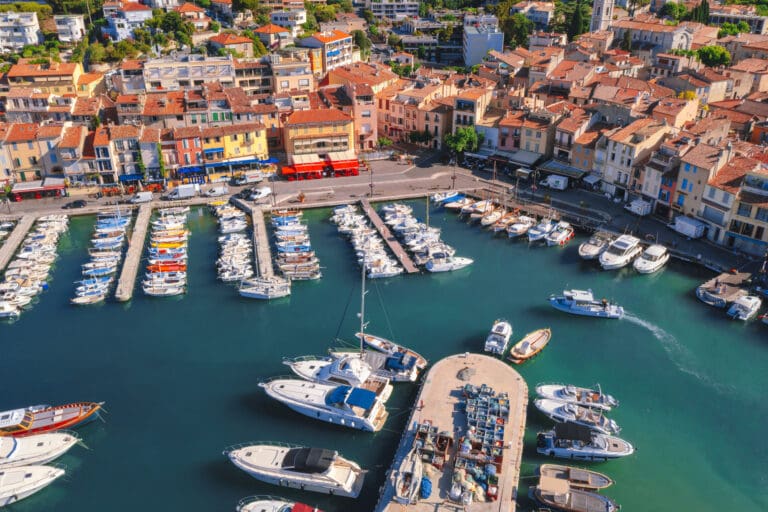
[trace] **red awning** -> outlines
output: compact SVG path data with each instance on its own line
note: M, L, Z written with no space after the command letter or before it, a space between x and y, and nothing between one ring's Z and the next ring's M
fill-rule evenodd
M336 171L341 170L359 170L359 163L357 159L354 160L350 160L334 161L331 162L332 169Z

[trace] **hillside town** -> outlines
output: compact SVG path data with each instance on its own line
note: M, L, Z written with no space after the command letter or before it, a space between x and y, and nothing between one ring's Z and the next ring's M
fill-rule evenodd
M477 171L539 181L551 176L561 176L569 188L587 188L670 221L681 215L703 223L710 242L761 257L768 243L768 9L761 5L623 0L502 2L308 1L201 0L195 3L167 0L87 2L0 5L0 184L11 201L77 194L83 190L162 190L183 183L210 183L257 170L290 181L355 176L368 172L370 162L400 147L418 147L446 155L444 159Z

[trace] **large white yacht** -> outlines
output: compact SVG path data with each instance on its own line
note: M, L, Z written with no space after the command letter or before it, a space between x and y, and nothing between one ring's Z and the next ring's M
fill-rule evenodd
M236 466L260 481L279 486L346 497L356 498L359 494L363 484L365 473L358 464L344 458L337 452L332 450L265 443L228 448L224 453Z
M609 435L618 433L620 429L617 423L603 415L602 411L597 411L576 404L543 398L534 399L534 404L538 410L556 422L572 423L588 427L598 432Z
M448 272L462 269L472 264L473 260L465 257L447 256L448 257L433 258L428 261L425 266L426 270L433 273L438 272Z
M327 384L346 385L368 389L373 391L380 397L383 402L387 401L391 394L393 387L388 379L374 374L373 370L359 352L341 352L326 357L308 356L291 359L286 359L282 362L290 367L292 371L305 380Z
M621 268L627 265L644 250L642 247L639 239L630 235L622 235L611 243L607 249L599 255L599 262L604 270L612 270Z
M618 437L602 434L580 425L569 423L557 423L552 430L545 432L539 432L537 436L537 452L544 455L575 460L602 461L631 455L634 451L634 447L628 442Z
M340 385L324 384L295 379L276 379L260 383L269 396L283 403L295 411L318 420L350 428L373 432L378 431L383 427L388 415L382 400L374 391L362 388Z
M536 386L535 390L540 397L563 402L567 402L592 408L600 409L608 411L618 406L619 402L612 395L604 394L598 384L595 389L576 386L570 384L550 383L541 383Z
M64 469L50 466L40 465L30 465L5 469L0 472L0 507L10 505L27 497L41 490L49 485L65 473Z
M642 274L648 274L653 273L659 270L668 262L670 255L666 247L658 244L655 244L648 247L633 263L633 265L636 271Z
M80 440L75 434L62 431L23 437L0 437L0 471L14 467L47 463L63 455Z

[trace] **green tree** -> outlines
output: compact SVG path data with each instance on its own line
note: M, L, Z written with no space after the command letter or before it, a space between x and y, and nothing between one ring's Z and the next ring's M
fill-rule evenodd
M724 47L718 46L705 46L697 49L697 54L700 61L707 66L713 67L730 65L731 59L731 55Z
M221 27L220 23L214 20L215 21L211 21L210 26L210 30L211 30L218 33L220 31Z
M402 41L400 37L393 33L390 33L387 39L387 43L390 47L397 48L397 49L402 50Z
M573 17L572 17L568 26L567 35L569 41L573 41L580 35L584 32L584 19L582 7L581 0L577 0L577 2Z
M98 42L94 42L88 47L87 54L88 61L91 63L103 63L106 59L107 54L105 48L102 44Z
M659 12L659 16L663 17L667 17L671 18L676 21L680 21L684 19L688 14L687 8L685 4L681 2L671 2L663 5Z
M504 17L501 22L501 28L504 34L506 44L512 47L527 47L528 43L528 39L534 28L534 23L521 13L516 13L512 15Z
M196 0L197 5L203 8L208 9L211 7L211 0Z
M377 141L379 148L385 148L393 145L393 141L389 138L385 136L380 136Z
M354 40L354 44L360 48L361 53L361 57L366 61L370 53L372 45L371 41L363 31L359 30L353 30L352 35Z
M162 147L160 143L157 143L156 148L159 166L160 176L164 179L168 177L168 172L164 160L162 152Z
M736 35L740 33L749 33L751 30L750 26L745 21L741 21L737 24L726 22L722 24L718 33L718 37L724 37L728 35Z
M362 16L368 24L369 25L374 25L376 21L374 13L369 9L364 9L362 15Z
M429 7L427 3L425 2L420 2L419 5L419 17L420 17L424 18L428 16L429 12Z
M466 127L458 127L455 134L449 133L445 135L444 142L447 147L457 154L463 153L466 151L471 152L476 151L482 141L474 127L468 126Z
M351 0L327 0L327 5L333 5L337 10L341 10L343 12L349 13L354 11L353 5Z
M332 21L336 19L336 7L333 5L324 5L320 4L315 7L314 14L316 21L320 23Z
M620 49L631 52L632 50L632 37L631 30L627 29L624 33L622 39L620 43Z

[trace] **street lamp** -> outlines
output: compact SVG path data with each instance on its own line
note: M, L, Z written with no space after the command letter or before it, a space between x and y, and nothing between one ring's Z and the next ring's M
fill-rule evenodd
M451 179L452 181L451 190L455 190L455 184L457 176L456 174L457 156L456 152L454 150L453 155L453 170Z
M370 178L369 185L370 192L369 193L369 197L373 199L374 193L374 187L373 172L373 168L370 166L368 166Z

